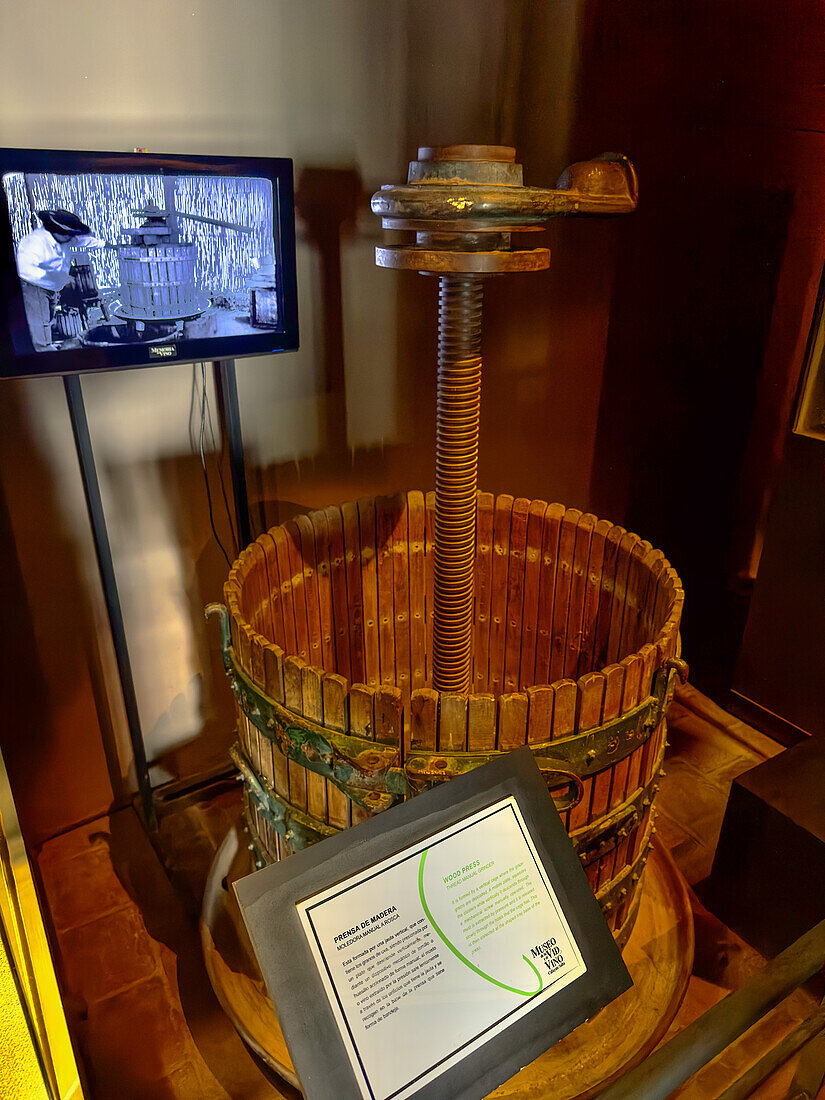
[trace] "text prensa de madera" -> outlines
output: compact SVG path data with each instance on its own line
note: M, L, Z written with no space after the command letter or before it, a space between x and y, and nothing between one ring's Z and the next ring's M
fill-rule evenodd
M339 950L384 925L397 918L397 908L393 905L344 931L334 937L334 942Z

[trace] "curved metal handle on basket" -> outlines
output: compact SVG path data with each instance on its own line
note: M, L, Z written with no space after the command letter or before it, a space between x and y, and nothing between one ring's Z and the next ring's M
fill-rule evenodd
M689 675L689 665L685 660L679 657L671 657L665 663L665 668L676 672L682 685L688 682Z
M578 805L584 794L584 784L582 778L572 771L561 767L544 768L539 765L541 773L551 793L555 789L562 786L567 786L567 793L560 798L553 798L558 812L564 812Z

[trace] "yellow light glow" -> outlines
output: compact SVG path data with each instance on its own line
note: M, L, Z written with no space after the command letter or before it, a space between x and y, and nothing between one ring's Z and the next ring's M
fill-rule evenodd
M39 1066L35 1049L18 996L10 961L5 951L0 946L0 1100L48 1100L48 1095Z

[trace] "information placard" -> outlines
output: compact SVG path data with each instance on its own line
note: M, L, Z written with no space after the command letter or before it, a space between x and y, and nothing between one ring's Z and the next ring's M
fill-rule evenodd
M515 798L510 796L298 905L299 914L364 1100L407 1100L427 1082L523 1017L585 972L586 967L554 890L536 852Z
M236 892L306 1097L363 1100L404 1100L414 1097L482 1097L628 986L630 980L528 748L521 750L236 883Z

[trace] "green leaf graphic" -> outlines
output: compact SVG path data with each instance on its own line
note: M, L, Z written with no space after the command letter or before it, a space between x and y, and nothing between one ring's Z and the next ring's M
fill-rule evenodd
M423 875L428 848L422 852L419 868L419 895L426 918L442 941L463 964L479 976L490 983L515 994L525 997L533 997L543 989L543 977L532 962L525 954L521 956L532 970L539 982L537 990L528 991L519 989L501 982L482 971L466 958L447 937L437 923L431 913L425 897Z

